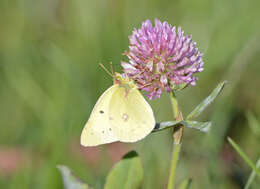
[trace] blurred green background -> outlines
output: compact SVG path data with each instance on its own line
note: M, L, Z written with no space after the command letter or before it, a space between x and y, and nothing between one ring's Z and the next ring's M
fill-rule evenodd
M61 177L56 167L57 164L66 164L78 175L97 189L102 189L108 170L129 150L136 149L142 159L145 173L143 189L160 189L166 187L171 154L171 134L169 130L150 135L140 142L133 144L114 143L93 148L84 148L79 145L80 134L99 95L112 84L112 78L97 65L101 62L108 66L108 62L112 61L116 70L120 72L120 61L125 59L122 54L128 47L128 38L134 27L140 27L142 20L158 18L183 28L186 34L192 34L200 50L204 54L205 70L198 74L199 78L196 87L190 87L177 94L183 111L187 115L201 100L205 98L220 81L228 80L229 82L224 91L216 101L198 120L212 120L214 124L210 133L206 134L187 129L185 131L180 163L178 167L177 183L188 176L193 178L192 189L218 188L239 189L244 185L251 170L230 146L225 137L230 136L240 145L255 163L260 155L260 142L259 125L250 126L247 119L248 110L260 122L260 62L260 0L198 0L194 1L184 0L72 0L0 0L0 171L0 189L25 189L29 188L46 189L63 188ZM166 93L162 98L151 102L157 121L173 120L168 97ZM260 181L257 177L252 188L259 188Z

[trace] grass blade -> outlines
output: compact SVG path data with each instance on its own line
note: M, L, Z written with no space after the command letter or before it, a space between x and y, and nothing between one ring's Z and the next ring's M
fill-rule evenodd
M255 172L260 178L260 171L255 165L249 158L242 150L232 139L228 137L228 140L229 142L232 146L242 158Z
M253 181L255 177L256 173L253 169L248 179L244 189L249 189L249 188ZM256 164L256 167L259 168L260 168L260 158L259 158Z

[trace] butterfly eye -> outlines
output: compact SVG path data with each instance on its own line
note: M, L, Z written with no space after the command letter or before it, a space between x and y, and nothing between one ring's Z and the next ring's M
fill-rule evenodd
M102 114L105 112L102 110L98 111Z

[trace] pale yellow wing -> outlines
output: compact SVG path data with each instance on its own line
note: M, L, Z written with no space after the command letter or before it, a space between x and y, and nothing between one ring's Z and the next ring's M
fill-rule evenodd
M115 136L112 130L111 125L109 121L109 105L112 97L116 90L118 90L119 86L117 85L113 85L104 92L99 98L92 111L89 119L85 125L85 126L81 134L81 145L86 146L94 146L102 144L114 142L119 140L115 137Z
M155 120L152 109L140 92L136 89L132 89L127 92L126 88L120 86L114 93L110 101L109 110L110 124L111 122L113 132L118 139L123 142L135 142L143 138L149 134L153 129L155 125Z

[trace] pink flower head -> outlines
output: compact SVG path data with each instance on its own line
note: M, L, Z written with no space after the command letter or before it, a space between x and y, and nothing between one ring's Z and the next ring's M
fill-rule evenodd
M155 18L155 25L154 28L150 20L143 22L140 29L135 29L129 39L130 42L129 51L123 53L129 58L129 62L121 62L125 74L130 78L133 79L141 90L148 92L148 98L151 99L160 97L162 92L164 91L171 92L169 91L179 89L189 85L195 85L197 78L192 74L203 71L203 66L202 55L196 46L196 43L192 41L192 36L184 35L184 33L179 26L176 32L176 27L173 27L166 22L162 22Z

